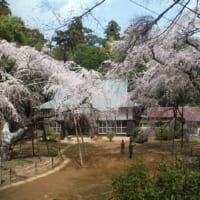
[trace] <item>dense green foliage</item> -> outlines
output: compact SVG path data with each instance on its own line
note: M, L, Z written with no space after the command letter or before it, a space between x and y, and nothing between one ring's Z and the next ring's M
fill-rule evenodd
M75 51L76 46L81 43L83 42L84 38L83 31L83 27L82 22L80 18L74 18L66 31L62 31L60 30L55 32L55 36L51 39L56 42L57 48L58 46L61 50L62 54L62 60L66 61L70 58L69 55L71 54L73 59ZM69 52L71 53L66 53Z
M19 45L26 45L34 47L36 47L39 51L45 42L44 36L37 30L32 30L28 28L26 28L23 22L19 17L16 17L4 15L0 17L0 39L4 39L8 41L9 42L15 42Z
M106 60L108 57L105 49L100 47L93 46L85 44L79 44L77 48L75 53L74 60L75 62L83 67L87 68L88 69L93 69L98 70L103 60Z
M11 15L11 11L9 7L9 5L5 0L1 0L0 3L0 16L5 15Z
M119 28L113 32L107 33L111 35L107 39L103 39L94 34L92 30L86 27L84 27L80 18L75 18L67 27L65 31L60 30L55 32L55 36L51 39L57 44L53 49L52 55L55 59L62 60L65 62L69 60L73 60L80 65L88 69L93 69L98 70L104 60L111 59L117 60L118 54L115 52L111 52L111 45L108 45L111 40L119 38ZM114 22L109 25L115 27L113 24ZM119 26L115 23L116 27ZM108 27L107 30L108 32Z
M93 69L98 70L104 60L110 59L116 61L118 61L119 54L114 50L111 51L111 47L110 43L120 38L120 28L118 24L113 19L109 22L105 31L106 39L101 38L94 34L91 29L83 26L82 19L81 17L74 17L68 25L67 25L65 30L57 30L53 38L52 37L53 45L51 51L51 56L56 59L61 60L65 62L69 60L73 60L83 67L89 69ZM12 16L11 11L7 2L3 0L0 3L0 39L4 39L10 42L15 42L18 46L26 45L34 47L40 51L46 41L41 33L36 29L34 30L27 28L21 18ZM5 65L4 69L8 72L9 71L12 64L5 60L1 62L1 68Z
M39 50L40 50L46 41L44 38L43 34L42 34L36 29L30 29L25 26L23 21L18 17L11 16L11 11L9 7L9 5L6 1L2 0L0 3L0 39L4 39L8 41L9 42L14 42L18 44L19 45L26 45L34 47Z
M171 130L169 126L162 125L161 127L160 125L160 127L156 129L155 134L156 132L155 136L156 134L156 139L163 140L169 140L173 139L173 130Z
M160 167L160 173L157 177L157 181L156 181L155 185L157 192L156 199L161 199L166 200L164 199L191 200L198 200L200 195L200 189L199 191L200 181L200 172L189 168L185 166L181 163L177 164L179 165L169 166L162 164Z
M104 60L110 59L118 62L118 53L113 50L111 52L111 43L120 37L119 33L120 29L119 25L114 21L112 20L109 22L105 31L106 35L106 39L101 38L94 34L90 28L84 27L82 22L82 18L78 17L74 17L68 25L67 25L65 30L57 30L52 40L53 42L51 46L51 56L56 59L61 60L65 62L69 60L73 60L83 67L89 69L93 69L98 70ZM0 40L3 39L7 40L9 42L15 42L17 45L22 46L26 45L34 47L40 51L46 41L41 33L36 29L33 30L26 27L24 23L21 18L17 17L11 15L11 11L9 5L6 1L1 1L0 4ZM12 66L12 62L7 60L3 60L0 67L8 72L11 71Z
M181 161L171 166L164 164L160 164L158 173L152 177L148 172L146 167L142 161L138 160L133 162L130 168L123 174L119 176L113 178L112 183L113 190L112 195L107 199L114 200L192 200L198 200L200 193L199 186L200 188L200 172L193 169L187 168Z
M143 75L143 74L147 69L147 67L143 64L138 63L138 64L135 65L135 74L138 75L136 76L141 78Z
M155 132L156 138L156 139L163 140L172 140L174 138L180 138L181 136L181 123L180 121L176 121L176 126L174 126L174 121L172 122L168 125L163 125L157 128Z
M107 41L108 40L112 39L115 40L119 40L120 38L120 32L121 28L116 21L112 20L108 23L108 24L104 32L106 36Z
M112 183L113 191L113 195L112 200L133 200L152 199L151 197L151 193L153 192L154 195L154 191L150 192L153 190L153 186L149 177L146 170L144 163L140 162L136 163L135 161L130 168L123 174L119 176L113 178Z
M7 73L11 73L14 68L15 64L15 61L12 60L8 58L3 56L0 61L0 69L7 72Z

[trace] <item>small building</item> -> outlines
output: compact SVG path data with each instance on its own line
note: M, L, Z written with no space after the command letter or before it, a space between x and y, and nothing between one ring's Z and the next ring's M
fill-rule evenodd
M120 135L132 134L135 126L135 117L134 110L139 106L127 98L128 94L127 90L128 86L128 80L116 79L118 80L97 80L101 88L105 91L105 95L97 96L93 97L90 105L86 104L80 104L82 100L78 97L74 96L70 99L65 100L66 94L64 94L64 91L61 87L60 91L59 89L52 100L41 105L35 108L41 111L46 111L55 110L55 108L59 106L62 107L59 111L63 113L62 117L57 112L57 116L52 118L48 119L50 124L54 124L54 128L59 131L58 124L63 125L63 122L67 123L64 116L69 115L70 108L79 105L79 109L81 113L82 119L81 127L83 131L83 133L88 135L95 134L106 134L111 132ZM67 116L68 120L71 118ZM67 122L71 125L72 123ZM64 123L65 129L66 127Z
M144 127L158 127L163 124L167 124L168 123L174 119L174 116L173 107L149 107L151 108L147 108L143 116L142 115L141 126ZM182 109L180 106L179 109L180 112L177 113L177 119L181 119L181 112L183 115L183 118L185 123L185 127L188 131L190 133L197 136L197 135L200 136L200 107L192 107L186 106Z

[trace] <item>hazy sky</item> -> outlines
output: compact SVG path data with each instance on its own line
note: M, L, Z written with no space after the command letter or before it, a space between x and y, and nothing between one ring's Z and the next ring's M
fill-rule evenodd
M55 28L62 26L63 22L68 21L74 16L80 15L86 9L91 7L102 0L6 0L10 5L12 15L21 17L27 26L31 28L36 28L43 32L46 36L50 38L54 32ZM132 19L141 16L146 15L150 15L155 17L164 10L174 1L172 0L108 0L93 10L92 14L84 18L84 26L91 28L97 34L103 36L104 29L110 20L115 20L121 27L123 32L130 24ZM172 10L165 18L169 19L173 17L177 10ZM168 20L163 19L162 24L165 24ZM197 0L193 0L193 4L194 2Z

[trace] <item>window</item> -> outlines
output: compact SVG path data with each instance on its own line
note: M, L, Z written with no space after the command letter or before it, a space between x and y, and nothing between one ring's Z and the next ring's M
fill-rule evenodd
M117 134L126 134L127 132L127 121L98 121L98 133L101 134L105 134L109 132L115 132Z
M52 130L56 133L61 133L61 125L59 123L51 121L50 123L49 121L49 125Z

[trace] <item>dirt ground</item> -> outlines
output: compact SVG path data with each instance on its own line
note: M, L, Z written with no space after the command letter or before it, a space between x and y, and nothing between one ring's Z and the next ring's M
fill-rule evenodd
M111 181L112 177L121 173L136 159L141 159L146 162L149 169L150 170L154 171L160 162L174 158L173 157L163 143L161 148L159 141L152 141L142 144L137 144L135 148L133 161L129 159L127 150L128 142L128 138L124 138L126 142L126 151L124 155L120 155L120 139L110 142L106 140L99 139L91 143L86 143L86 152L82 145L82 150L84 162L84 166L80 168L78 149L77 145L72 145L65 153L71 160L69 164L64 169L42 178L40 178L31 182L0 191L0 199L3 200L44 200L42 199L51 200L103 200L106 195L108 195L111 190Z

